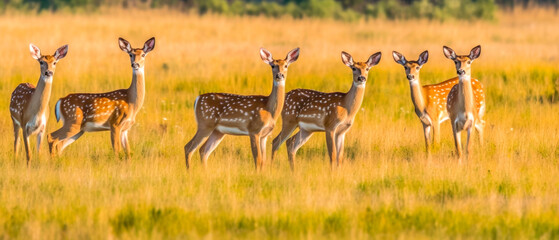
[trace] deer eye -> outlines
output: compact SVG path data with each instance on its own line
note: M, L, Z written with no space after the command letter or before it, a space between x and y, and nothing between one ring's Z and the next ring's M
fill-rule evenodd
M467 64L471 64L471 61L467 61Z
M357 68L353 67L352 66L352 70L355 71L357 70Z
M146 56L145 52L143 55L142 53L142 57L145 57Z
M288 66L289 65L285 65L284 68L287 68Z
M417 67L416 66L416 70L419 70L421 68Z
M53 62L53 65L56 65L57 62Z

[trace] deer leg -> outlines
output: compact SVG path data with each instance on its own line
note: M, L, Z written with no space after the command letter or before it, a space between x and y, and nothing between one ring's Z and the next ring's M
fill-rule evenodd
M63 140L59 143L59 145L62 144L62 147L59 148L57 154L60 154L67 146L75 141L85 133L83 131L79 131L70 137ZM72 133L74 133L73 131Z
M336 135L336 139L337 159L338 166L341 166L343 162L345 136L345 131L344 133L338 134Z
M20 132L21 126L13 122L14 136L14 160L15 158L16 160L19 153L20 143L21 135L20 137Z
M206 142L203 144L199 150L201 161L203 166L206 167L207 163L207 160L209 156L215 149L219 144L221 142L225 135L222 133L216 130L214 130L208 138Z
M267 137L265 136L261 137L260 140L259 144L260 144L261 158L262 160L261 159L260 169L263 169L263 166L266 160L266 149Z
M277 151L281 145L282 144L286 141L297 127L297 124L292 122L284 122L282 125L282 129L280 133L277 137L273 139L272 146L272 151L271 162L273 163Z
M286 145L288 154L288 158L290 163L291 170L294 171L295 164L294 162L296 153L301 146L309 140L312 135L312 132L309 132L303 129L300 129L298 133L293 136L286 141Z
M470 144L470 138L473 133L472 125L467 129L467 133L466 148L466 160L469 160L469 156L472 149L472 144Z
M44 135L44 128L38 132L37 136L37 140L36 147L37 155L39 155L41 146L41 143L43 139Z
M479 120L475 126L476 130L478 131L480 144L482 147L484 144L484 133L485 121L483 120Z
M437 146L440 142L440 124L437 120L432 123L433 141L433 145L437 144Z
M330 158L330 162L331 170L335 169L334 168L334 161L337 155L336 147L334 146L334 142L336 138L336 136L335 131L326 131L326 140L328 151L329 156Z
M424 134L425 146L427 157L431 156L430 155L430 151L431 145L430 147L431 131L431 126L429 125L423 124Z
M255 169L258 170L259 170L259 166L263 165L262 164L261 161L262 161L261 157L260 140L260 135L255 134L251 134L250 137L251 147L255 165Z
M113 126L112 125L110 132L111 130L111 143L115 154L118 154L120 150L120 143L119 145L120 137L120 128Z
M190 160L195 149L203 143L201 142L205 142L208 137L213 131L213 129L209 130L201 129L199 127L195 135L184 147L186 164L186 168L189 169L190 165Z
M124 131L122 131L121 134L120 138L122 147L126 153L127 159L130 159L130 151L128 139L128 130Z
M27 132L25 128L23 128L23 139L26 153L27 165L28 166L29 166L30 158L31 160L31 155L29 147L29 137Z
M462 156L461 141L461 137L460 132L457 128L456 124L454 122L452 125L453 134L455 145L457 157L461 160Z
M63 126L59 129L53 132L47 136L47 140L49 145L49 149L52 157L53 157L62 153L63 149L76 140L84 133L81 130L81 125L76 122L73 123L69 122L65 122Z

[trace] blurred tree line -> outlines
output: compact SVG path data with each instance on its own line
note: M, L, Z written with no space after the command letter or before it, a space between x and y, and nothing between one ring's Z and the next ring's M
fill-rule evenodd
M238 15L262 15L276 17L287 15L297 18L309 17L330 18L345 20L355 20L363 17L370 18L402 19L417 18L423 18L441 20L452 18L459 19L493 19L496 8L511 9L518 7L528 8L534 6L554 7L556 11L559 5L558 0L0 0L0 10L13 9L27 11L75 11L82 10L93 11L103 7L142 8L159 8L166 7L183 11L195 11L201 14L210 13Z

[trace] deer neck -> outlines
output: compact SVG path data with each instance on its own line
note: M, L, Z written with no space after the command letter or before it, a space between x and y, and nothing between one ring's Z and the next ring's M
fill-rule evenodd
M42 73L34 92L28 105L28 111L33 114L37 113L37 115L42 115L43 113L48 111L48 105L51 93L53 76L46 76Z
M459 79L459 92L461 97L464 104L464 109L466 113L474 113L474 107L473 92L471 82L471 75L467 74L468 75L460 76Z
M343 98L342 101L343 107L346 108L350 117L354 117L359 110L363 100L365 91L365 84L359 84L359 85L354 82L351 88L350 89Z
M271 114L273 119L276 120L279 116L282 110L284 104L285 94L285 80L281 81L272 81L274 82L271 94L269 95L267 104L266 108Z
M425 112L426 108L425 100L424 95L423 88L420 84L420 82L419 78L409 81L412 101L414 105L416 113L421 115Z
M129 104L131 108L134 112L134 114L138 112L142 106L144 101L145 93L144 68L139 68L141 69L133 70L133 72L132 81L130 87L128 89L128 96Z

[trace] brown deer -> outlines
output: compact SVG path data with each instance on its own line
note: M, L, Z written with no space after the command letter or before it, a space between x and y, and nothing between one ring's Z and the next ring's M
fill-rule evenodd
M18 85L11 95L10 107L10 111L14 129L14 145L15 159L18 155L20 140L20 128L22 131L28 166L31 158L29 143L29 137L37 133L37 153L39 153L41 141L42 141L48 118L48 105L50 98L53 78L57 62L61 59L65 57L68 51L68 44L57 49L53 55L41 55L40 49L36 46L30 43L30 48L31 56L39 62L41 73L36 87L29 83L23 83Z
M424 137L427 156L430 156L430 146L440 143L440 124L449 119L448 113L446 109L447 97L452 87L458 84L459 78L455 77L436 84L421 86L420 77L420 70L427 61L429 56L428 51L421 53L417 61L409 61L400 53L393 51L393 57L395 61L403 66L409 82L412 102L415 108L415 113L419 118L423 126ZM473 98L477 107L485 106L485 98L484 94L478 94ZM472 79L472 88L477 92L483 93L483 85L476 79Z
M133 72L131 86L127 89L122 89L105 93L81 93L71 94L58 100L55 107L55 113L57 121L62 120L63 126L59 129L48 136L49 148L52 156L58 155L70 144L76 140L86 132L105 131L111 131L111 141L113 149L117 155L120 150L120 144L124 149L128 158L130 158L130 148L128 140L128 132L134 123L137 114L143 105L145 92L145 83L144 70L145 58L148 53L154 49L156 39L152 37L144 43L143 48L132 48L129 42L119 37L119 47L130 56L131 65Z
M289 52L285 59L273 59L272 54L263 48L260 48L260 55L263 61L271 66L273 75L273 85L271 94L268 96L252 95L247 96L221 93L211 93L203 94L197 97L194 104L194 108L197 125L197 131L195 136L184 146L186 162L186 168L190 168L190 161L195 150L200 144L204 143L199 151L202 164L205 167L207 163L207 158L218 145L223 138L225 134L236 135L249 136L256 170L262 169L265 159L267 137L272 131L284 105L285 93L285 83L289 65L298 59L299 55L299 48L294 49Z
M479 58L482 48L478 45L472 49L469 55L457 55L451 48L444 46L443 51L446 57L454 61L459 80L459 83L452 88L448 95L447 106L446 106L451 122L457 155L461 162L462 157L461 140L460 131L467 130L466 155L466 159L468 159L468 155L471 150L470 138L472 127L478 130L481 144L483 144L483 132L485 124L483 117L485 113L485 103L478 104L476 99L485 99L482 85L478 82L474 83L471 78L471 65L475 59ZM474 85L479 85L480 87L474 88Z
M352 69L353 76L351 89L346 93L337 92L327 93L305 89L296 89L287 93L286 98L286 104L282 112L282 129L279 135L273 140L272 153L272 161L280 145L287 140L287 151L291 169L294 170L295 155L297 151L311 136L315 132L325 132L331 168L334 169L334 162L339 166L342 164L343 158L345 134L351 127L363 100L365 91L365 84L367 80L369 70L374 66L378 64L381 58L381 53L378 52L370 56L366 62L355 62L350 54L342 52L341 57L343 63ZM289 138L292 133L298 127L300 132Z

